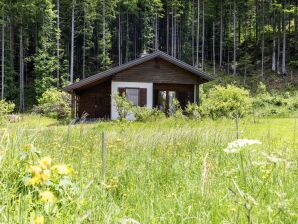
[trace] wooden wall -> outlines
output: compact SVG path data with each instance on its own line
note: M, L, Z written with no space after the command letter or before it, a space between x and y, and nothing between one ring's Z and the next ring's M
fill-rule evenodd
M179 84L199 84L203 81L197 76L179 67L160 58L157 58L152 60L136 66L118 73L113 76L113 80L116 81L140 82L166 83Z
M88 118L106 118L106 119L110 118L111 114L111 80L107 80L102 83L98 84L95 86L90 87L87 89L76 92L76 94L78 97L78 116L81 117L84 112L88 113L89 114Z

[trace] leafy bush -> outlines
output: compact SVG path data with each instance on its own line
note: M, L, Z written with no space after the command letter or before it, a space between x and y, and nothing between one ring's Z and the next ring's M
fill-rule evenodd
M9 102L4 99L2 100L0 100L0 116L3 116L12 112L13 112L13 111L15 108L15 104L11 102Z
M40 113L52 118L59 119L65 119L70 117L71 113L71 99L69 95L68 94L56 89L52 88L44 92L40 98L38 100L38 106L35 106L33 110L38 113Z
M7 102L4 98L3 100L0 100L0 124L4 122L5 120L6 122L7 114L12 113L15 108L15 104L11 102Z
M197 119L201 118L200 112L200 108L198 104L192 103L188 103L185 110L187 114L190 118Z
M169 109L169 115L174 117L177 118L182 118L184 117L182 108L181 107L179 101L175 98L174 97L173 102L172 106Z
M144 122L145 121L156 120L156 119L164 117L164 113L156 108L150 109L152 108L142 107L135 107L134 106L133 111L136 121L140 121Z
M207 96L207 99L203 102L202 107L203 114L211 116L212 118L225 117L231 118L235 116L236 112L238 112L239 116L244 116L250 110L251 106L251 100L249 95L249 91L242 88L237 87L233 85L228 85L227 87L221 86L216 86L210 90Z
M124 93L121 96L117 91L113 96L114 104L118 113L120 121L126 118L127 116L131 111L133 106L132 102L128 101Z

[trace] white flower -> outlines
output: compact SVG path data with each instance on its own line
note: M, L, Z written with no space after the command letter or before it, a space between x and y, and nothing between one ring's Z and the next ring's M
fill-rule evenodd
M236 153L240 152L240 150L244 147L257 144L263 144L260 141L256 140L243 139L239 139L237 140L232 142L228 144L227 148L224 149L224 152L229 153Z

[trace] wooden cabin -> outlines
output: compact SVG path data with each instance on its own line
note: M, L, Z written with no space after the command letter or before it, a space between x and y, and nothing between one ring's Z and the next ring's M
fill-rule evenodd
M195 68L161 51L157 51L127 63L92 76L78 82L70 85L64 88L65 91L73 95L73 108L76 117L81 117L83 113L87 113L89 118L118 119L118 114L114 104L112 95L116 92L125 93L127 99L131 101L134 105L151 108L155 107L167 113L171 107L174 97L180 102L182 109L185 108L188 102L196 102L197 98L197 89L199 85L214 79L206 73Z

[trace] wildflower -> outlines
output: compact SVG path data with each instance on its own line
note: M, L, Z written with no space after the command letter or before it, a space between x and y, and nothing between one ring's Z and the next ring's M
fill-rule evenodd
M48 170L43 170L43 171L40 176L41 180L46 181L50 178L51 171L47 169Z
M53 170L57 172L57 174L62 175L66 175L70 174L70 169L65 165L56 165L52 167L52 171Z
M30 178L27 182L26 184L32 186L38 185L42 182L41 181L40 177L39 177L33 176L35 177Z
M117 188L118 186L118 181L117 177L113 177L111 181L110 182L110 183L112 187L113 188Z
M121 224L140 224L137 220L130 218L124 218L121 220Z
M39 215L40 216L36 216L34 219L34 224L44 224L44 220L45 221L43 216Z
M276 156L275 155L271 155L263 154L269 162L276 164L277 163L287 162L288 161L284 159Z
M263 144L260 141L256 140L243 139L239 139L237 140L232 142L228 144L228 147L224 149L224 152L229 153L236 153L240 152L240 150L244 147L256 144Z
M39 163L40 166L44 169L46 169L50 167L51 165L51 161L53 160L49 157L45 157L41 159Z
M30 166L29 169L29 173L31 173L33 175L37 175L41 174L42 170L41 167L34 165L36 166Z
M41 200L41 201L46 203L49 202L54 202L55 198L53 193L50 191L45 191L40 194Z
M24 151L27 152L31 151L34 147L33 144L26 144L28 145L24 145L23 148Z

